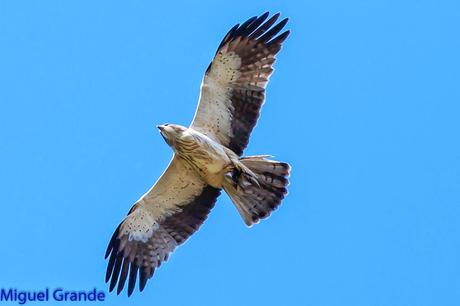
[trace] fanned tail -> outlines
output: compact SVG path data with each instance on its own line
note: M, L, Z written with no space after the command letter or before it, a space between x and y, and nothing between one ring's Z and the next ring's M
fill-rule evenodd
M243 157L239 159L239 164L233 171L226 174L224 180L223 187L232 200L245 223L249 226L259 222L262 219L266 218L276 209L287 194L288 179L290 172L290 167L287 163L275 161L267 159L269 155L253 156Z

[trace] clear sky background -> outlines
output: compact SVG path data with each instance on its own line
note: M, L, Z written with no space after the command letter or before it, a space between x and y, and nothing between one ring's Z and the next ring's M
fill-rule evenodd
M129 305L232 305L417 306L460 305L460 5L458 1L247 1L235 0L189 4L172 1L51 1L0 1L0 189L1 219L0 286L36 290L46 287L80 290L96 288L106 291L104 252L112 232L134 202L154 183L169 161L171 152L154 126L165 121L187 125L193 116L203 74L225 32L233 25L268 10L290 18L291 35L278 58L261 118L245 154L271 154L292 164L290 194L273 217L248 230L227 197L222 195L206 224L159 269L142 294L135 290ZM106 305L127 301L125 290L120 297L110 293Z

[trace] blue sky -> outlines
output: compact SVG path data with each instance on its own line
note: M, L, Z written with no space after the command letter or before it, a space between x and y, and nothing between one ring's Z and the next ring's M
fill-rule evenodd
M269 87L263 112L246 154L271 154L292 164L290 194L273 217L248 230L227 197L223 195L204 226L160 268L141 295L136 291L129 301L133 305L278 305L353 306L390 305L394 306L457 305L460 298L460 105L460 4L456 1L268 1L233 1L215 3L208 1L192 4L169 1L159 4L148 1L1 1L0 6L0 187L2 247L0 254L0 286L30 289L61 287L77 290L107 288L103 281L106 265L103 254L113 230L131 206L161 174L172 154L154 126L165 121L188 125L195 110L202 75L224 33L236 23L267 10L289 16L292 33L281 53ZM125 292L120 296L109 295L107 304L128 301Z

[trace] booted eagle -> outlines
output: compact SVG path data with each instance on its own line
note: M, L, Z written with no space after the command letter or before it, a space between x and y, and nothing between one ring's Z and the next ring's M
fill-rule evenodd
M286 163L270 160L268 155L241 157L248 143L250 134L256 124L264 99L267 82L272 73L276 55L289 34L289 30L279 34L287 22L287 18L277 23L280 13L270 16L268 12L258 17L252 17L242 24L237 24L226 34L206 72L202 82L199 102L194 119L189 127L172 124L158 125L161 135L174 152L171 162L154 186L137 201L115 231L109 243L105 257L109 259L106 277L111 292L116 286L118 295L128 280L128 297L132 294L138 277L141 292L154 272L176 247L186 241L203 223L223 189L233 202L246 225L250 226L269 216L278 206L287 193L287 189L290 166Z

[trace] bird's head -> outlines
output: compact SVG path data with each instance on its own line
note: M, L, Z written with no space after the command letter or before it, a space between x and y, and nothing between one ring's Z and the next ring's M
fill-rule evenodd
M184 133L187 129L187 128L180 125L172 124L164 124L162 125L158 125L157 128L159 129L160 133L169 146L174 147L176 147L178 140L182 138Z

